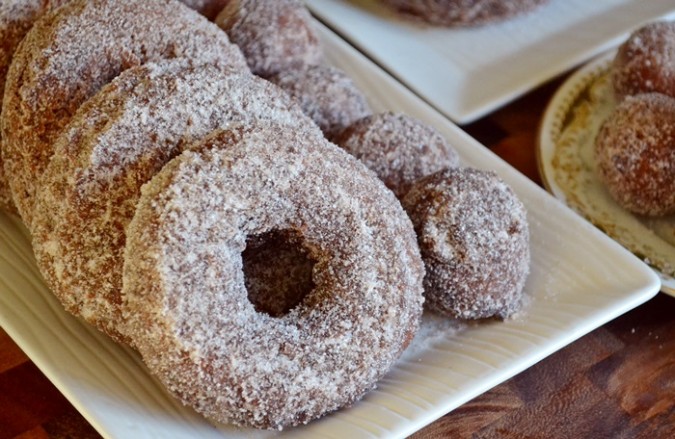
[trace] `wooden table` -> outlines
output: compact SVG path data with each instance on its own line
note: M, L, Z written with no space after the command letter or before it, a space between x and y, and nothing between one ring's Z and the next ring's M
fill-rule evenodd
M653 300L596 330L499 386L469 402L415 434L414 439L456 437L503 438L675 438L675 298L660 294ZM94 438L98 435L4 332L0 330L0 438ZM543 86L508 106L466 127L467 131L533 180L540 183L534 155L536 132L544 106L559 84L559 80Z

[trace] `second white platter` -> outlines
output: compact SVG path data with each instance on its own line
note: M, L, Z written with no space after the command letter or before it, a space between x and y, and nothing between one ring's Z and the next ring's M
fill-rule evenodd
M427 26L398 17L376 0L305 0L313 13L411 89L457 124L469 123L554 77L577 66L617 44L632 30L644 22L675 12L673 0L555 0L528 14L503 22L476 28L448 28Z

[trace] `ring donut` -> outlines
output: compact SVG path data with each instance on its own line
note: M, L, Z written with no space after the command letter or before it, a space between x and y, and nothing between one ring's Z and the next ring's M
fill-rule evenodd
M53 157L43 176L43 183L36 200L32 234L37 262L48 284L67 309L119 340L126 341L117 329L121 321L119 306L122 283L122 256L125 239L124 230L133 216L141 185L147 181L172 157L216 128L226 128L234 122L265 120L288 125L307 124L319 131L285 93L270 83L247 72L239 73L225 67L213 65L196 65L188 60L165 60L128 69L82 106L57 142Z
M423 268L410 222L394 195L361 163L321 137L316 131L269 126L216 132L192 151L186 151L168 164L143 189L136 213L129 227L124 270L125 311L129 322L129 332L148 367L177 398L212 420L269 429L302 424L359 399L386 372L405 347L418 326L421 313ZM242 255L248 238L276 231L291 231L297 235L313 261L313 289L288 313L277 318L256 310L246 294Z
M140 2L132 0L73 0L60 8L45 15L38 20L18 48L8 74L2 120L4 164L15 203L24 221L30 228L35 192L41 176L53 152L53 143L80 105L121 72L129 67L158 59L186 57L202 61L218 59L247 70L244 58L223 32L199 14L174 0L153 0Z
M1 110L7 73L16 48L32 26L35 20L45 12L63 4L68 0L4 0L0 5L0 110ZM13 201L8 181L4 173L2 157L0 153L0 209L16 212L16 208ZM3 141L0 134L0 146Z

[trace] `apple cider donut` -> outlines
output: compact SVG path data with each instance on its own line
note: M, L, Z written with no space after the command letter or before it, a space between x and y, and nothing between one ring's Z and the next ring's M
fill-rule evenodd
M661 216L675 213L675 98L659 93L646 93L626 97L616 108L603 123L595 139L595 156L600 178L617 204L633 213L650 216Z
M321 129L329 140L332 140L348 126L360 119L372 114L365 96L346 73L336 67L325 65L315 65L302 69L290 69L279 73L269 78L270 81L278 85L293 97L300 105L308 116L312 118Z
M360 399L386 373L416 332L422 309L422 265L412 226L396 198L366 167L313 130L262 125L217 132L170 162L143 189L136 213L129 227L124 269L124 299L130 334L148 367L177 398L212 420L272 430L302 424ZM286 314L276 317L257 311L247 296L241 256L249 237L276 231L294 233L312 255L314 288Z
M82 106L56 143L54 155L43 176L43 185L37 195L33 227L33 244L38 264L48 284L67 309L119 340L123 338L117 328L121 321L119 310L125 229L134 212L141 185L146 182L172 157L216 128L224 128L233 123L262 119L288 125L304 124L319 131L285 93L272 84L247 72L243 73L214 65L195 65L191 60L162 60L128 69Z
M402 113L385 112L369 116L359 120L348 127L335 139L335 143L360 160L380 178L398 197L402 198L415 181L442 169L459 167L459 158L456 152L440 133L432 127Z
M0 4L0 111L1 111L7 72L11 63L16 48L29 30L37 18L47 11L63 4L68 0L3 0ZM4 172L2 154L0 154L0 208L14 212L16 211L7 179ZM0 133L0 147L2 143L2 137Z
M632 33L626 41L619 47L612 66L612 78L614 89L618 97L622 98L626 96L640 93L657 92L675 97L675 22L661 21L647 24Z
M444 26L477 26L505 20L530 11L548 2L548 0L380 0L400 13L426 22L433 25Z
M305 65L319 64L323 58L323 52L318 35L313 26L309 12L300 0L231 0L220 13L215 22L227 33L231 41L239 46L247 60L249 67L253 73L266 78L279 72Z
M437 172L418 181L404 198L403 205L413 221L426 269L424 284L426 304L432 309L456 318L477 319L494 316L507 317L519 309L524 285L529 271L530 258L528 225L525 208L512 190L493 172L467 168L456 168Z
M218 59L247 70L243 57L239 51L216 26L194 11L174 0L72 0L60 8L45 15L39 19L18 48L8 74L2 120L4 164L14 200L24 221L30 227L35 193L41 176L51 157L55 140L80 105L121 72L129 67L157 59L185 57L203 61Z

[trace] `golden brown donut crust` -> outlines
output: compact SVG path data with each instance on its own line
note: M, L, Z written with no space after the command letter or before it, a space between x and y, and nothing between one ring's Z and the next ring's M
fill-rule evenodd
M1 111L7 72L13 57L16 48L32 26L35 20L45 12L58 7L69 0L3 0L0 4L0 111ZM16 212L9 184L5 175L2 157L0 152L0 209ZM2 137L0 132L0 151L2 146Z

